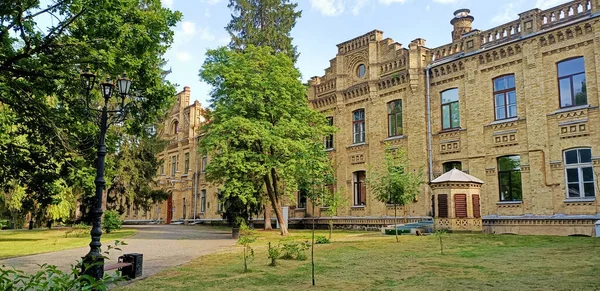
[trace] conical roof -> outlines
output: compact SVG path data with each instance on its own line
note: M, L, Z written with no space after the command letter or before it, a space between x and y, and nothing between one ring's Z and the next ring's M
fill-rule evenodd
M485 182L471 175L465 173L455 168L453 168L453 169L447 172L430 182L432 183L455 182L470 182L475 183L482 184Z

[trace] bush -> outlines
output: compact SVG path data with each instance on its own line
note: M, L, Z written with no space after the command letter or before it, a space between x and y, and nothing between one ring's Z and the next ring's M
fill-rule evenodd
M13 268L5 270L5 266L0 266L0 290L22 291L31 290L53 290L68 291L91 290L107 290L109 286L125 279L121 277L119 272L115 275L110 275L106 274L103 278L97 280L90 276L82 274L81 267L83 262L79 261L76 265L71 265L70 271L65 272L58 269L57 266L45 264L40 265L40 269L35 274L29 275L20 270ZM118 246L127 244L121 241L115 241L115 246L108 245L108 250L121 250ZM103 256L106 259L109 252L105 251Z
M293 259L300 260L306 260L307 256L306 256L305 252L310 246L311 245L307 242L292 242L288 243L284 243L282 248L283 254L281 257L281 259L289 260Z
M268 256L270 260L271 258L271 264L270 262L269 266L276 266L276 260L279 258L280 254L281 251L279 246L275 246L273 247L271 246L271 242L269 242L268 247Z
M113 210L109 210L104 213L103 226L103 228L107 234L114 230L118 230L121 229L122 225L122 221L120 220L120 216L117 211Z
M330 241L327 237L323 236L316 236L315 244L329 244L330 242Z

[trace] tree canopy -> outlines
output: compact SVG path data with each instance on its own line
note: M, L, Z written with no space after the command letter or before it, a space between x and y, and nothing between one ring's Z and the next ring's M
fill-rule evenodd
M116 76L126 72L134 82L134 96L144 96L137 108L121 127L130 135L140 135L164 114L172 102L175 91L174 86L163 80L161 65L164 61L162 57L174 39L172 29L181 18L181 14L161 7L160 0L20 0L0 2L0 189L6 194L15 183L25 187L26 197L40 206L59 205L60 201L55 194L57 187L56 181L63 180L68 187L75 187L85 195L93 195L93 177L98 135L97 120L85 110L85 104L79 101L83 94L78 74L87 66L98 75L98 80L104 80L106 74ZM108 143L109 153L116 152L120 132L109 132ZM99 92L95 89L92 93L92 107L99 104ZM107 167L115 166L108 156Z
M290 0L230 0L228 7L233 10L232 18L229 24L225 28L231 36L231 40L230 47L236 49L244 49L250 45L259 46L267 46L271 47L274 53L281 53L285 54L295 62L298 56L297 49L292 43L293 39L290 34L302 12L296 10L298 3L290 3Z
M322 137L334 130L327 123L325 117L308 107L306 96L306 89L300 81L300 73L293 65L292 61L286 54L273 54L271 47L257 47L250 45L243 52L226 48L207 51L207 57L200 72L201 79L214 87L211 93L211 121L202 128L204 135L200 142L201 150L208 153L212 158L207 168L207 180L217 183L223 183L223 196L238 195L242 200L254 203L261 199L260 195L266 195L271 203L279 221L284 222L280 207L282 198L295 192L301 180L306 180L305 175L301 173L301 169L310 163L316 163L323 159L311 160L317 155L327 155L324 151L315 151L315 148L322 147ZM282 235L287 234L287 226L280 222Z

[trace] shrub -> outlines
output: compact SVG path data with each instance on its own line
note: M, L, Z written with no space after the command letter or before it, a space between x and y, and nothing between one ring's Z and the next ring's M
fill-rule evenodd
M255 232L246 225L243 221L240 226L240 236L238 240L238 244L242 245L244 251L243 255L244 261L244 272L248 272L248 261L254 257L254 250L250 246L250 244L256 241L256 237Z
M307 256L306 256L305 252L310 246L311 245L307 242L297 242L293 241L295 242L284 243L282 248L283 254L281 257L281 259L289 260L293 259L300 260L306 260Z
M103 228L107 234L114 230L118 230L121 229L122 223L119 216L118 212L114 210L109 210L104 213L103 226Z
M109 286L125 279L118 274L112 275L105 274L103 278L97 280L90 276L82 274L81 266L83 262L79 261L75 265L71 265L70 271L65 272L58 269L57 266L45 264L40 265L40 269L35 274L29 275L20 270L13 268L5 270L5 266L0 266L0 290L22 291L31 290L55 290L68 291L91 290L107 290ZM120 241L115 241L115 246L108 245L108 250L112 249L119 250L118 245L127 245ZM108 255L109 251L105 251L104 254Z
M323 236L316 236L315 244L329 244L330 242L330 241L327 237Z
M276 266L276 260L279 258L281 251L279 246L275 246L273 247L271 246L271 242L269 242L268 247L268 256L270 260L271 258L271 264L270 262L269 266Z

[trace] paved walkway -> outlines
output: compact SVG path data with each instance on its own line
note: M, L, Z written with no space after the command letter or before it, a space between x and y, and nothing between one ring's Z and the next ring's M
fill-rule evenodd
M122 252L114 251L110 253L110 260L105 263L110 264L116 262L118 256L124 253L142 253L144 257L143 266L143 277L150 276L168 267L184 264L199 256L227 249L235 244L235 240L231 239L231 231L222 231L200 226L168 225L145 225L141 226L125 226L137 230L136 235L123 239L128 245L121 247ZM26 256L0 260L0 265L13 266L28 273L39 270L38 264L46 263L58 266L61 270L66 270L89 251L89 247L78 248L49 253ZM104 251L107 244L113 245L115 241L102 241Z

